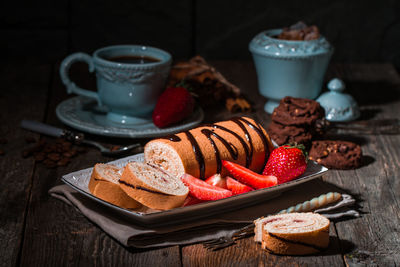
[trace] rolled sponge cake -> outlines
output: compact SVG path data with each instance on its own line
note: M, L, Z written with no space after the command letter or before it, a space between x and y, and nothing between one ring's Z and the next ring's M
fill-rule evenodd
M327 248L329 244L329 230L330 222L326 217L315 213L309 212L307 213L296 213L280 214L266 217L255 221L255 240L262 243L262 248L274 254L289 255L306 255L320 252Z
M138 162L129 162L124 168L121 179L119 180L120 186L129 196L146 206L152 209L161 210L166 210L182 206L189 192L189 190L178 177L174 177L170 175L163 170L155 166L146 163Z
M120 188L119 181L121 174L122 170L114 165L109 164L105 164L99 163L94 166L89 184L88 186L91 193L95 196L101 199L118 206L128 209L136 209L142 206L139 202L130 197Z
M147 162L162 168L173 176L180 177L185 173L204 179L216 173L221 173L222 169L221 160L226 160L238 163L252 170L257 172L261 171L265 164L270 152L274 148L267 133L263 127L250 118L244 117L238 117L229 120L201 126L188 131L181 132L164 138L155 139L146 144L144 151L145 162Z

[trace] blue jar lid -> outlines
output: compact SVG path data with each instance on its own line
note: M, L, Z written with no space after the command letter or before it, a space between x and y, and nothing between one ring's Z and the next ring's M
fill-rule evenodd
M328 84L328 89L331 91L323 93L323 94L317 98L317 100L325 110L326 115L326 119L330 121L335 121L339 122L350 121L357 119L360 115L360 111L358 105L352 96L344 92L345 88L345 83L341 80L336 78L331 80Z
M266 56L277 57L302 57L322 54L329 53L327 52L333 53L333 48L327 40L322 36L320 38L313 40L305 40L299 41L287 40L283 40L275 38L274 37L279 35L282 31L282 29L273 29L264 31L255 36L250 42L249 47L250 52Z

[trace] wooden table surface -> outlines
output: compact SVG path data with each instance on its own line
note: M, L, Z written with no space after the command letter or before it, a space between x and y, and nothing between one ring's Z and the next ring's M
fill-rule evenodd
M103 156L95 149L87 148L87 152L76 157L66 166L49 169L38 163L31 157L23 158L20 153L28 146L27 139L31 138L49 140L49 138L22 129L18 126L22 119L32 119L58 126L65 127L56 117L55 108L61 101L70 97L61 83L58 74L58 64L40 64L33 62L4 63L0 71L0 114L1 118L0 131L0 167L2 175L0 179L0 262L2 266L218 266L283 266L300 265L335 266L363 264L385 266L400 265L400 135L390 135L340 136L344 139L351 139L361 144L365 157L365 166L356 170L340 171L331 170L323 179L344 189L359 198L362 214L360 218L340 221L331 224L331 247L321 255L297 257L271 255L265 252L249 238L241 240L236 245L214 252L207 251L201 244L153 249L126 248L106 234L72 207L50 196L47 191L54 186L62 183L59 177L70 172L93 166L96 162L105 162L112 159ZM331 65L326 78L338 77L344 80L350 93L356 98L362 109L363 119L400 117L400 77L391 64L373 64L351 65ZM243 91L253 103L255 110L250 115L267 127L271 117L262 110L265 100L257 91L256 76L252 62L228 62L213 62L214 66ZM93 86L93 77L89 77L83 66L72 71L82 87ZM206 110L205 122L211 122L226 118L231 115L221 110ZM131 143L137 140L123 140L94 136L89 137L111 144ZM148 140L140 139L142 145Z

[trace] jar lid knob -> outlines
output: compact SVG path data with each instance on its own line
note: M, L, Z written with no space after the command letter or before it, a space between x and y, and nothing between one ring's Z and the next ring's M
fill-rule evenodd
M345 86L344 82L341 79L335 78L328 83L328 86L327 86L330 91L341 92L342 92L345 90Z

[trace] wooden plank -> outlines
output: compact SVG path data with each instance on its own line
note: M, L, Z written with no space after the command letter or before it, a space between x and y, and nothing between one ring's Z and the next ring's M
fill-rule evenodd
M21 153L28 145L25 140L27 137L38 139L39 135L28 132L20 128L19 124L22 119L26 118L39 120L43 118L46 105L46 101L50 78L51 69L51 65L42 65L35 62L21 62L17 65L15 61L13 64L4 64L0 70L1 89L0 92L0 138L8 142L0 144L0 148L4 153L0 158L0 167L2 175L0 182L0 230L0 250L2 251L0 261L0 266L15 266L18 261L18 256L20 252L21 240L23 236L27 205L29 198L32 185L32 179L34 168L34 160L31 158L22 158Z
M88 148L88 152L77 157L67 166L54 169L48 169L39 164L34 174L31 199L29 203L29 212L27 218L25 236L22 253L21 266L86 266L91 265L110 266L125 265L129 264L135 266L165 266L165 264L173 266L179 265L179 246L155 250L127 249L106 234L72 207L48 195L47 191L55 185L61 184L60 177L70 172L93 166L96 162L105 162L112 159L104 157L95 149ZM51 97L46 122L53 125L62 126L54 114L55 108L61 101L67 97L58 75L58 65L54 71L55 76L50 95ZM80 76L88 74L82 68ZM114 142L110 138L108 142Z
M400 135L384 136L356 136L362 144L363 153L368 157L367 165L357 170L343 171L332 171L325 179L344 188L360 198L364 213L361 218L340 222L335 225L342 241L354 246L353 251L347 251L345 258L347 264L351 266L361 264L382 266L395 265L400 262L400 250L399 246L400 238L398 226L400 218L400 202L399 198L400 184L397 176L400 164L400 153L398 149L400 142ZM375 117L397 118L400 111L398 102L400 98L400 90L399 77L393 74L393 67L382 65L378 66L365 66L352 72L343 66L337 66L337 72L343 74L342 78L347 81L347 85L357 96L357 100L362 103L366 103L362 108L366 109L379 110ZM369 91L364 87L369 84ZM374 105L373 101L374 97L377 101Z

